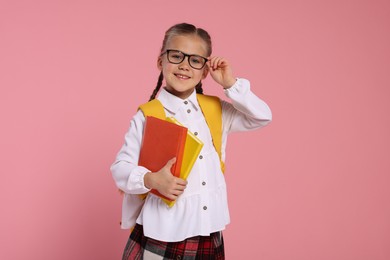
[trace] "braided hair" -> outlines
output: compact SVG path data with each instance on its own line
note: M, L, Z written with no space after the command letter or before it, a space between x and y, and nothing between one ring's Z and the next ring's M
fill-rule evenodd
M161 53L164 51L168 42L172 37L180 35L187 35L194 34L200 37L206 43L207 49L207 56L210 56L212 51L212 45L210 36L207 31L201 28L198 28L191 24L185 23L181 23L173 26L166 31L160 52ZM158 78L157 84L150 97L149 101L153 100L156 96L160 89L162 85L163 79L163 73L161 72ZM203 94L202 82L200 81L195 87L197 94Z

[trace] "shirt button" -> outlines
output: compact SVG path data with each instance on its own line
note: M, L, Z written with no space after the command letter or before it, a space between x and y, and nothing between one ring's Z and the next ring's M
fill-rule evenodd
M192 111L189 109L188 108L187 113L190 113Z
M200 154L199 159L203 159L203 156L201 155Z
M194 132L194 135L197 136L198 134L198 132Z
M203 206L203 210L207 210L207 206Z
M185 103L187 106L188 102L189 101L184 101L184 105Z
M207 184L206 183L204 180L202 183L203 186Z

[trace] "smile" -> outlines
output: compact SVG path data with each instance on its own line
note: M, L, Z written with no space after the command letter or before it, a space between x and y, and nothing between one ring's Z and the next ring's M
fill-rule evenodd
M180 79L189 79L190 77L180 74L175 74L176 77Z

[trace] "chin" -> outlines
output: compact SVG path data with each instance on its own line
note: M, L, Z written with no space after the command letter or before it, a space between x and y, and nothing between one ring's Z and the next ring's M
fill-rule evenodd
M176 88L169 87L171 88L167 88L167 91L176 96L182 98L186 98L192 94L195 88L194 87L189 89L189 88Z

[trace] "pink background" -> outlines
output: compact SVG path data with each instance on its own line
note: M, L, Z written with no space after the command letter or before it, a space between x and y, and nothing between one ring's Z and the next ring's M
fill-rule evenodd
M121 146L131 118L139 104L147 100L157 80L156 60L165 30L173 24L184 21L206 28L214 39L214 53L230 60L237 75L251 80L254 91L269 104L273 111L274 121L261 131L232 135L228 143L227 176L232 222L225 232L227 259L302 260L390 260L390 115L390 5L388 1L281 1L256 1L242 0L228 4L224 1L91 1L84 0L64 1L2 1L0 5L0 112L1 124L0 147L0 206L0 259L119 259L129 233L119 228L121 198L116 189L109 168ZM204 84L206 93L224 96L219 87L208 78Z

